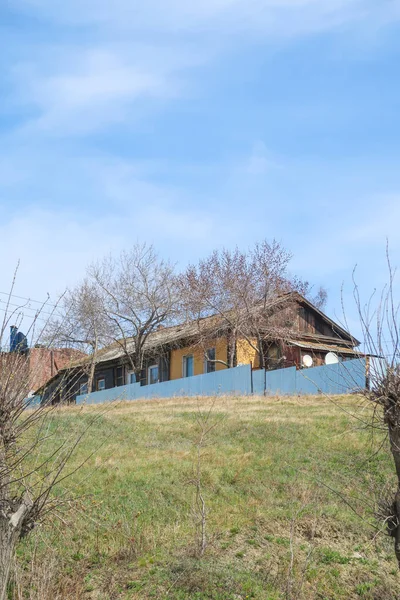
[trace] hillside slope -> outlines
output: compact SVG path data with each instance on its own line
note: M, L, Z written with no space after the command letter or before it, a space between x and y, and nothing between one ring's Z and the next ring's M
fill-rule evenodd
M392 463L380 437L363 427L371 415L358 398L230 398L182 399L115 404L108 407L64 408L57 417L60 428L68 431L98 415L74 459L76 464L89 455L89 459L64 487L71 487L76 498L70 511L54 520L53 525L41 528L20 548L17 582L11 598L82 598L102 600L148 598L236 600L243 599L341 599L364 598L388 600L400 598L400 584L390 540L377 532L373 514L376 498L392 480ZM211 408L208 424L213 424L201 461L202 488L207 510L206 525L208 546L202 559L196 557L199 536L198 515L193 512L195 496L193 481L197 465L198 424Z

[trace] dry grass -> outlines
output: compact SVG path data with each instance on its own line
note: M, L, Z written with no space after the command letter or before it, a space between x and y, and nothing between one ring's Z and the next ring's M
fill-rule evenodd
M39 531L19 549L17 582L9 597L47 600L62 598L86 598L95 600L166 598L177 600L302 599L361 599L390 600L398 598L399 580L389 541L377 532L374 517L375 499L384 483L391 481L392 465L385 447L377 451L381 438L372 439L370 431L361 425L370 418L369 409L356 397L338 397L331 400L321 397L266 398L217 397L213 410L216 427L203 459L203 480L208 512L209 545L203 560L194 559L195 531L192 515L193 490L188 483L193 473L198 412L206 410L214 400L196 398L115 403L94 425L74 461L93 453L88 463L68 483L79 498L73 511ZM101 409L88 406L82 411L72 408L60 410L59 420L69 431Z

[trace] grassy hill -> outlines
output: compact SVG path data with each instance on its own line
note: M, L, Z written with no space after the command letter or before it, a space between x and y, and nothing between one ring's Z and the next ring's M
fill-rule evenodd
M359 598L385 600L400 598L400 582L390 540L376 531L375 500L393 480L391 459L380 436L363 427L372 415L355 397L327 398L220 398L213 399L181 399L115 404L108 406L62 409L57 418L60 430L71 431L98 415L74 458L74 465L89 457L83 467L66 484L76 496L68 512L63 512L48 526L42 527L20 547L16 585L10 593L10 598L52 599L196 599L235 600L246 599L346 599ZM195 495L193 480L197 464L198 423L212 406L209 423L213 425L201 458L201 476L207 511L207 547L203 558L198 558L198 515L193 512Z

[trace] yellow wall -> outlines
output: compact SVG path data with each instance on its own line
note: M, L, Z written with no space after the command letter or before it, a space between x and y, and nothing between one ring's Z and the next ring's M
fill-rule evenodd
M254 369L259 367L259 358L258 354L248 341L243 339L239 339L236 346L237 348L237 364L248 364L252 363ZM253 343L256 345L256 341L254 339Z
M204 374L204 351L199 347L197 346L193 347L180 348L171 351L170 364L170 380L178 379L183 377L183 357L187 355L193 354L194 358L194 375ZM225 338L221 338L209 344L209 347L216 347L216 359L218 360L227 361L227 342ZM217 371L227 368L222 364L217 362L215 366Z

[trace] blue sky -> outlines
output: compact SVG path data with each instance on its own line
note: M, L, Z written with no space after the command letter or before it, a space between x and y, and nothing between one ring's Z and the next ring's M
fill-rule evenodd
M0 7L0 210L0 291L7 290L16 260L22 260L16 292L39 300L79 280L88 261L142 239L154 243L161 253L182 265L219 246L246 246L263 238L278 238L294 255L292 271L329 290L329 315L340 315L340 292L343 281L350 326L358 332L350 291L353 266L358 263L358 277L364 294L385 281L385 242L389 237L393 262L400 262L400 240L397 232L400 219L400 81L397 74L400 56L400 1L392 0L205 0L194 5L180 0L139 2L135 0L70 0L61 4L50 0L11 0Z

